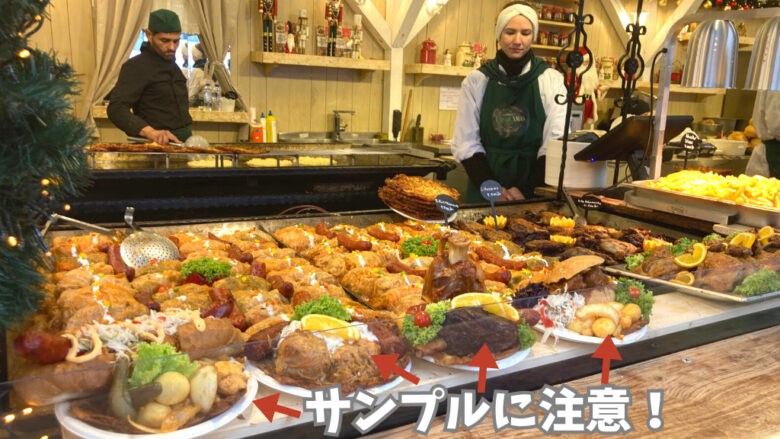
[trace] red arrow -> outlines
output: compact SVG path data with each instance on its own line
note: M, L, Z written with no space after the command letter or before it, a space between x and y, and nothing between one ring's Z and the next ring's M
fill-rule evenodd
M253 401L255 405L268 420L269 422L273 421L274 414L277 412L291 417L300 418L301 412L292 408L281 406L277 403L280 397L280 393L276 393Z
M603 360L601 383L604 384L609 384L609 378L610 360L623 360L614 344L611 337L606 337L604 340L596 350L592 356L592 358L598 358Z
M383 379L387 379L392 372L415 385L419 383L420 379L416 376L405 370L398 365L397 361L400 356L399 354L386 354L382 355L371 355Z
M480 368L479 369L478 384L478 393L485 393L487 368L498 369L497 363L496 362L486 343L485 343L468 365Z

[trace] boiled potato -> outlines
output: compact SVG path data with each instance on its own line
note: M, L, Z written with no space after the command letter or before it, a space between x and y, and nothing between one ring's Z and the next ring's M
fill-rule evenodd
M624 306L625 305L619 302L613 302L615 301L611 302L608 302L607 304L619 312L623 309Z
M632 320L630 316L623 314L622 314L620 318L620 327L624 329L626 329L630 327L632 323Z
M155 381L159 382L162 386L162 390L155 400L159 403L167 405L172 405L177 404L185 400L190 395L190 382L182 373L170 371L160 375Z
M190 384L191 391L190 396L194 404L203 412L208 412L212 406L216 398L218 382L216 368L211 365L200 367L191 377Z
M617 327L616 323L612 319L605 317L600 318L596 319L591 328L591 329L595 337L604 338L610 336L614 333Z
M193 405L186 405L175 408L162 422L160 428L161 432L165 433L177 430L183 426L199 413L199 408Z
M581 335L586 336L593 336L593 333L590 327L589 328L585 328L581 333Z
M171 412L171 407L153 401L141 407L138 413L138 417L137 419L139 423L152 428L159 428L164 420Z
M638 305L633 303L630 303L625 306L621 312L623 316L628 316L631 318L631 322L634 323L641 319L641 309Z
M618 324L620 316L618 311L610 305L603 303L598 304L590 304L578 309L575 313L576 317L582 320L595 319L603 317L607 317L616 325Z

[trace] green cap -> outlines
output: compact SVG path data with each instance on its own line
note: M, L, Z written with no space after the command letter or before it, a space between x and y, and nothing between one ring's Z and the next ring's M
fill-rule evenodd
M166 32L164 33L173 32L181 32L181 24L178 15L173 11L165 9L159 9L150 13L148 28L151 32Z

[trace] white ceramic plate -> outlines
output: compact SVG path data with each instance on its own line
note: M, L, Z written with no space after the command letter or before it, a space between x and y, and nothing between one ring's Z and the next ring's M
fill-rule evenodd
M594 344L601 344L604 339L590 336L584 336L567 329L554 329L551 335L555 335L559 338L564 340L583 343ZM640 339L646 334L648 325L646 325L639 330L625 336L622 340L612 337L614 344L618 346L633 343ZM537 324L534 328L544 334L545 329L543 325Z
M421 222L436 224L443 224L445 223L443 219L439 220L427 220L415 218L392 207L388 206L390 209L405 218L416 221ZM448 222L452 223L457 216L457 211L448 218Z
M506 358L495 361L499 369L504 369L513 366L517 364L528 356L531 350L530 348L518 351ZM436 363L433 358L429 356L424 356L422 359L440 366L452 368L465 371L479 371L481 368L467 365L447 365Z
M59 403L55 407L55 412L57 419L64 428L78 436L85 439L136 439L143 438L166 439L186 439L200 436L215 430L229 423L250 406L256 397L258 385L250 373L247 383L246 393L234 405L224 412L206 421L184 429L162 434L131 434L117 433L99 429L69 415L70 402Z
M247 361L246 366L248 372L259 382L275 390L288 394L294 395L303 398L312 398L312 390L296 386L281 384L274 378L268 375L261 369L255 366L251 361ZM399 376L393 380L379 386L364 389L375 395L380 394L400 384L404 379ZM411 360L404 369L408 372L411 370Z

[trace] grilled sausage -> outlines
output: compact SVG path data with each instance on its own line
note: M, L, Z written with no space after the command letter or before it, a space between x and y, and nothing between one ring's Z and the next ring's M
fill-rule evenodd
M475 251L480 258L486 262L506 268L512 270L521 270L525 268L527 264L523 261L516 261L508 259L504 259L495 254L488 249L484 247L477 247Z
M512 276L509 270L502 269L494 272L485 272L485 279L500 282L507 284L511 281Z
M390 273L399 273L403 272L409 275L413 275L425 278L427 270L419 269L415 269L408 266L399 261L395 261L386 265L386 270Z
M232 301L228 301L221 302L213 302L201 311L200 317L203 318L210 317L221 318L226 317L230 315L234 306Z
M275 276L271 276L267 279L271 284L273 288L278 290L284 297L289 299L294 294L294 288L293 284L287 281L284 281L282 277L277 275L273 275Z
M17 336L14 342L14 347L19 355L33 362L40 364L50 364L59 362L64 360L71 346L71 342L66 338L61 336L33 330L28 330Z
M240 309L237 305L230 290L225 288L216 287L211 289L210 294L212 301L220 303L228 301L232 303L232 308L229 314L229 318L234 326L243 332L247 327L247 322Z
M265 263L258 260L254 260L251 264L250 269L250 274L254 276L265 278L267 274L267 268Z
M121 256L120 245L118 244L109 244L107 251L108 260L113 269L115 274L124 273L128 280L128 281L132 281L134 277L134 269L126 265Z
M326 237L329 239L334 239L332 238L336 237L336 233L329 230L329 229L326 223L322 222L321 222L316 225L315 229L315 233Z
M539 312L531 308L525 308L518 310L520 313L522 318L527 322L529 326L533 327L538 323L541 318L541 316Z
M384 240L389 241L396 242L400 241L400 235L392 232L383 230L377 226L369 228L367 232L370 235L380 240Z
M261 361L267 357L279 343L282 330L287 326L287 322L281 322L257 332L251 336L244 346L244 353L247 359L254 361Z
M367 251L371 250L372 246L371 241L365 241L353 238L349 235L344 233L337 233L336 236L340 245L351 251Z

